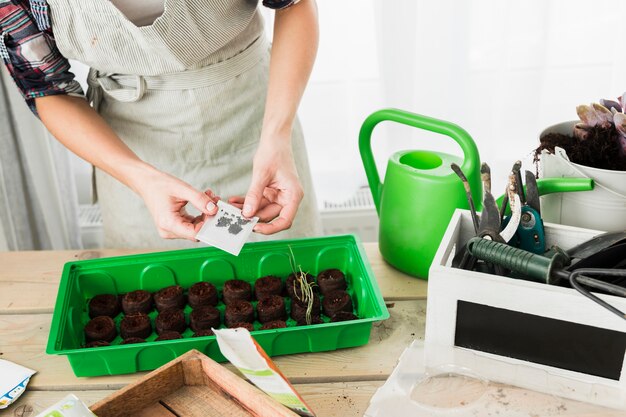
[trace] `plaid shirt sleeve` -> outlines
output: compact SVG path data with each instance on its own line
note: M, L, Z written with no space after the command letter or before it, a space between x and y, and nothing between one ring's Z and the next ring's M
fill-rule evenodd
M65 94L83 96L83 91L71 72L69 62L57 49L50 25L47 4L46 0L0 0L0 54L15 82L32 111L36 114L35 98L52 95Z

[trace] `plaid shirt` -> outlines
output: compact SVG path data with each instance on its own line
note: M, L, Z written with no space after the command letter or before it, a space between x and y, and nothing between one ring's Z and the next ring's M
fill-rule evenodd
M47 0L0 0L0 54L15 82L32 111L36 114L35 98L52 95L65 94L80 96L84 95L83 91L71 72L69 62L57 49L51 27ZM263 5L273 9L282 9L298 2L300 0L263 0Z
M62 56L56 46L50 25L47 2L43 0L0 0L0 54L17 85L32 111L36 113L34 98L59 94L68 94L82 96L83 92L78 82L74 80L74 75L69 71L70 67L68 60Z

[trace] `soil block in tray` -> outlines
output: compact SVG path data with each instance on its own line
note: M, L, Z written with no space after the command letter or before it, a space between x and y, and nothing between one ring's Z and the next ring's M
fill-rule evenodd
M212 306L201 306L193 309L189 316L190 318L190 327L194 332L198 332L200 330L209 330L212 328L219 328L221 323L220 316L220 311L216 307Z
M139 337L131 337L123 340L120 344L123 345L129 344L144 343L146 342L146 340Z
M239 323L243 322L252 323L254 322L254 306L248 301L236 300L226 305L224 316L224 320L226 327L231 328L235 323Z
M254 331L254 327L252 323L246 322L236 322L238 323L233 323L230 328L244 328L251 332L252 331Z
M84 327L85 338L87 342L98 341L103 341L110 342L114 340L117 335L115 323L111 317L105 316L100 316L90 320Z
M254 288L255 298L260 301L261 300L272 295L280 296L282 293L282 281L279 277L275 276L266 276L260 278L256 280L254 284Z
M306 320L306 313L308 306L308 302L302 300L298 298L291 298L291 306L290 317L297 322L301 322ZM319 317L321 313L321 305L320 298L317 294L313 294L313 302L310 317Z
M307 282L312 285L314 291L317 291L317 287L315 283L314 277L310 274L306 272L298 273L296 274L292 273L286 278L285 286L287 294L290 298L294 298L297 291L298 295L301 287L298 281L305 278Z
M336 313L330 318L332 323L333 322L340 322L344 321L357 320L358 318L356 315L351 312L344 311L340 311Z
M353 308L352 300L350 296L346 291L340 290L336 290L327 294L324 298L322 302L323 313L329 317L333 317L338 311L352 312Z
M174 285L162 289L158 291L154 294L154 301L156 308L159 312L164 311L170 309L183 309L185 306L185 300L182 287L178 285Z
M173 340L180 339L183 337L182 336L179 332L175 331L170 330L166 331L163 331L155 340L155 342L169 340Z
M286 328L287 326L286 321L282 320L275 320L264 323L260 329L261 330L269 330L273 329Z
M214 333L212 329L202 329L204 330L199 330L194 333L193 336L194 337L213 336L214 336Z
M94 318L100 316L106 316L114 318L119 314L120 310L120 305L119 300L117 296L112 294L102 294L94 296L90 301L88 305L89 313L89 317L93 319Z
M329 293L334 290L346 290L347 285L344 273L338 269L327 269L320 272L317 276L317 284L322 295L325 295Z
M218 303L218 293L216 287L212 283L206 282L199 282L194 284L189 288L188 295L188 304L194 309L201 306L216 306Z
M312 316L309 324L306 320L306 317L301 320L296 321L296 325L299 326L314 325L323 324L326 322L319 316Z
M151 293L145 290L137 290L129 292L122 297L122 309L125 314L140 313L148 314L152 309L153 302L153 298Z
M250 301L252 297L252 288L251 284L245 281L237 279L233 279L225 282L222 291L223 296L222 296L224 304L228 305L233 302L238 300L245 301Z
M149 316L143 313L135 313L131 314L126 314L120 323L120 334L123 339L136 338L147 339L152 333L152 328Z
M261 323L265 323L270 321L279 320L287 320L287 313L284 300L281 296L275 295L271 295L273 296L266 297L259 301L256 306L257 310L258 321Z
M158 314L155 320L155 328L158 335L166 331L175 331L181 333L185 331L186 327L185 316L183 310L173 308L168 310L163 311Z

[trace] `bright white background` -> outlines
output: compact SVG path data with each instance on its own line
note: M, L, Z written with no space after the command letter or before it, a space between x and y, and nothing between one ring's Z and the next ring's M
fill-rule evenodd
M317 0L320 24L320 44L317 60L299 112L304 129L319 204L349 199L359 187L367 183L358 150L358 133L362 122L371 113L382 108L393 107L453 122L467 130L477 143L482 160L492 165L495 191L503 187L510 167L516 159L528 160L541 130L552 124L576 118L575 105L616 97L626 90L626 49L622 44L626 34L623 18L626 14L625 2L614 0L528 0L523 2L494 0ZM379 125L374 131L373 150L383 178L387 159L393 152L404 149L425 149L460 154L460 150L451 139L391 123ZM79 167L78 183L85 191L90 187L89 169ZM267 31L271 35L273 12L263 8ZM86 70L76 66L78 77L86 75ZM88 199L84 192L79 194L84 203Z
M357 146L359 126L369 114L381 108L394 107L454 122L468 131L477 143L483 161L490 163L496 184L503 184L514 160L526 158L536 146L538 133L548 125L576 118L575 105L617 96L626 90L625 3L620 1L544 0L511 1L507 0L319 0L321 39L318 57L300 112L304 127L319 200L347 197L359 183L366 183ZM383 171L389 155L398 149L429 149L461 154L453 142L438 135L415 133L413 128L385 128L374 131L374 153Z
M576 118L575 105L619 96L626 90L626 53L624 49L626 2L615 0L410 0L318 0L321 37L317 62L300 108L319 205L346 200L366 181L358 150L358 132L362 122L371 113L382 108L393 107L454 122L467 130L476 141L483 160L491 164L495 190L501 189L511 165L516 159L526 159L536 146L539 132L551 124ZM45 208L44 219L50 242L45 248L60 249L72 247L77 228L69 223L76 220L76 203L90 203L90 170L88 166L72 162L78 191L78 201L66 189L72 180L60 148L31 115L13 87L10 100L23 142L33 143L26 157L37 200ZM399 149L423 149L460 153L460 149L449 139L386 122L375 129L373 138L374 152L382 172L390 155ZM271 30L272 12L264 8L269 34ZM86 76L85 67L75 66L78 78Z

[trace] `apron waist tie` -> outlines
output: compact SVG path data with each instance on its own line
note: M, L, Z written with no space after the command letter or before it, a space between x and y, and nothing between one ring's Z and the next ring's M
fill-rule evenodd
M227 81L253 68L266 54L269 47L269 41L262 35L247 48L229 59L197 69L154 76L115 74L105 74L93 69L90 70L87 79L88 88L87 98L97 112L101 102L106 96L114 100L127 103L136 102L142 99L147 90L182 90L206 87Z

